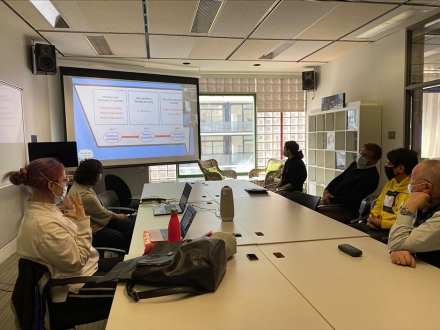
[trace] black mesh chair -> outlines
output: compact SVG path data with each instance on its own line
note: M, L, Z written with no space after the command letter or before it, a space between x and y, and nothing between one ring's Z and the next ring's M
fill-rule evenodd
M124 180L118 176L113 174L107 174L104 179L105 185L106 190L113 190L116 194L118 198L121 207L127 207L132 208L137 210L139 206L140 202L140 197L133 197L131 193L130 189Z
M317 210L317 207L321 197L312 195L296 191L290 195L289 199L301 205L313 210Z

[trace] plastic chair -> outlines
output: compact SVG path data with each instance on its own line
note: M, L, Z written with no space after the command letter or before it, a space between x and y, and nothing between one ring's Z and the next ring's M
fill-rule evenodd
M317 207L321 197L317 196L311 195L297 191L294 192L292 192L289 198L291 200L301 205L313 210L317 210Z
M268 161L266 168L258 168L252 169L249 173L249 178L258 177L261 173L265 172L264 187L268 188L269 189L276 185L277 184L276 179L279 179L281 177L282 171L284 164L284 160L272 158Z
M210 181L223 180L224 176L226 178L232 178L236 179L237 175L235 171L231 170L221 170L218 166L218 162L214 159L210 159L208 160L198 160L198 163L199 167L203 174L206 181Z
M124 180L118 176L113 174L107 174L104 179L105 183L105 187L107 191L112 189L116 194L118 198L120 206L132 208L137 210L139 206L140 202L140 197L133 197L131 193L130 189Z
M51 295L51 287L80 283L95 283L104 276L84 276L72 277L61 279L52 279L48 270L45 266L33 261L27 259L21 258L18 263L18 275L16 283L14 287L11 299L14 311L16 315L16 320L22 329L44 329L44 320L46 313L46 305L49 313L49 321L51 329L66 329L73 328L77 325L90 323L102 320L108 318L108 316L113 299L116 285L110 284L100 286L99 289L87 288L81 289L78 294L69 293L68 297L74 299L81 299L79 306L87 303L87 308L80 312L76 312L69 306L54 302ZM121 255L124 255L125 251L121 251Z
M368 215L371 208L371 203L369 204L365 201L371 199L370 203L371 202L378 197L370 196L364 198L359 208L354 207L342 204L321 205L317 207L318 212L331 218L343 223L348 224L361 220L360 218L361 216L365 217L365 221Z

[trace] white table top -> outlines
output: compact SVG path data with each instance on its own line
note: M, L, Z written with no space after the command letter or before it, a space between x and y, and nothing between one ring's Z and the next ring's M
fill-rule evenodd
M248 188L262 188L257 185L247 180L235 179L230 180L214 181L198 182L198 184L202 186L205 191L210 195L212 199L219 201L220 199L220 194L222 187L227 186L232 188L234 200L236 198L247 198L252 196L243 189Z
M440 318L438 308L440 304L440 269L419 261L415 269L395 265L390 262L387 246L370 238L349 238L351 239L327 240L281 244L259 245L258 247L292 284L335 329L440 329ZM343 243L350 244L362 250L364 254L358 258L353 258L338 250L337 246ZM275 258L273 252L281 252L286 258Z
M165 297L146 299L135 302L126 294L123 283L118 285L106 329L278 329L332 329L329 325L319 314L263 255L255 246L240 246L236 255L228 261L226 273L219 287L216 292L198 296L177 295ZM256 253L259 257L259 261L249 261L245 255L249 253Z
M237 222L249 235L257 244L317 240L350 237L367 237L368 235L360 231L338 222L276 194L272 193L268 194L258 194L252 195L248 198L234 199L234 207L235 211L234 222ZM255 233L261 233L265 236L259 236Z

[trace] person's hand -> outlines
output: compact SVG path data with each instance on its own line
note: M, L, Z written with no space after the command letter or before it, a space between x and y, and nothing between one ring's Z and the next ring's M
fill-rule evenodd
M430 199L431 199L430 195L424 192L413 192L405 203L404 206L405 207L411 212L415 213L418 209L421 209L430 205Z
M390 255L391 263L403 266L409 266L415 269L416 265L415 259L409 251L405 250L401 250L397 251L393 251Z
M335 197L331 194L330 194L328 190L324 190L322 200L321 198L320 205L329 205L330 203L330 199Z
M71 218L75 220L82 219L86 217L86 216L82 202L79 192L76 192L76 198L71 195L70 193L68 194L71 201L72 202L76 212L72 213L67 213L63 215L70 218Z
M371 213L368 218L367 221L367 226L372 229L374 229L376 230L381 228L382 218L381 220L381 215L377 216Z
M118 219L126 219L129 217L127 216L129 215L125 214L120 213L119 215L118 213Z

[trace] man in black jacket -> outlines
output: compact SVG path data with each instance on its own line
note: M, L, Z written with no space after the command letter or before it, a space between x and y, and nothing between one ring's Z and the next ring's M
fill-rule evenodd
M356 218L359 207L361 203L362 199L373 193L379 185L379 173L376 167L376 163L381 159L382 153L381 147L373 143L368 143L363 145L356 160L342 173L331 181L325 189L319 205L343 204L345 209L351 214L347 217L352 219ZM325 208L320 208L320 212L333 218L331 214L326 214ZM347 219L342 220L338 218L334 217L337 220L345 222Z

